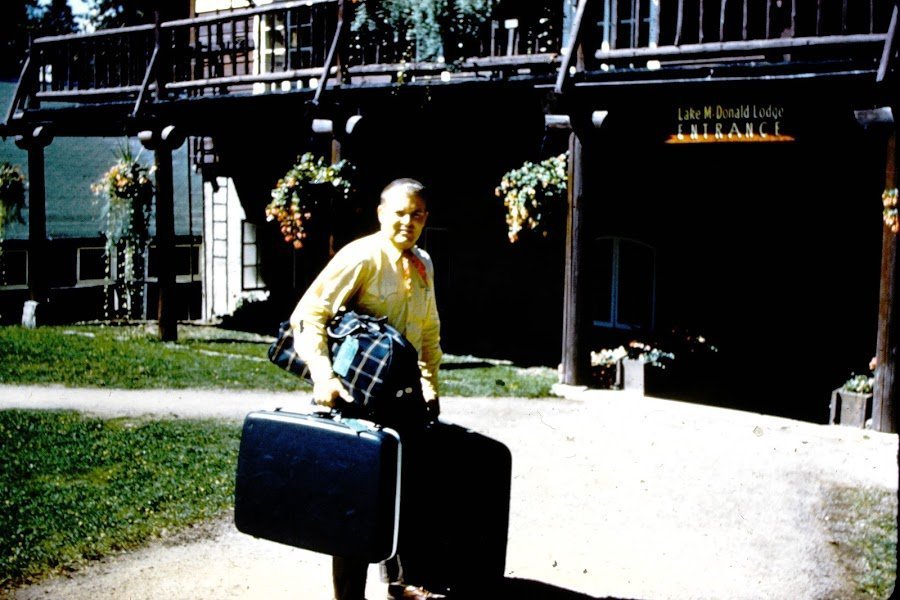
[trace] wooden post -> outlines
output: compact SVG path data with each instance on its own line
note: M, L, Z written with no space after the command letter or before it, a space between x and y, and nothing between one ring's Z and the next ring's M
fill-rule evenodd
M52 142L52 136L45 127L37 127L27 134L17 136L15 142L18 147L28 151L28 214L29 236L29 254L27 278L30 299L41 304L46 303L49 297L49 287L47 275L50 271L48 264L48 246L46 224L46 194L44 148Z
M156 171L156 233L158 293L157 315L160 341L176 341L178 336L175 309L176 281L174 258L175 248L173 176L172 161L172 151L184 142L184 138L178 134L173 126L168 126L158 131L144 131L139 134L139 138L144 146L154 151Z
M568 385L582 385L588 382L590 364L589 353L584 340L588 337L585 328L582 276L584 242L582 238L584 222L582 207L582 199L584 183L584 147L578 133L573 131L569 137L568 192L568 208L566 234L565 267L563 310L563 331L561 383Z
M873 409L873 429L884 432L897 433L894 404L898 334L897 329L897 317L894 304L898 290L897 234L891 231L888 226L883 226L880 289L876 352L877 366L875 374ZM892 125L886 145L885 189L896 188L896 127Z
M880 287L875 356L877 360L872 411L872 427L876 430L886 432L898 432L894 406L896 392L897 346L899 337L897 331L898 319L893 305L898 291L897 235L883 224ZM867 132L885 142L885 190L897 187L896 172L896 124L891 106L857 111L854 116Z
M568 205L566 238L563 310L563 337L560 382L567 385L586 385L590 378L590 322L585 287L586 280L583 271L584 261L586 225L583 207L586 171L586 163L590 160L593 144L588 144L586 149L584 141L597 129L601 128L607 116L607 111L593 111L587 119L579 120L571 116L560 118L554 115L545 115L545 126L549 128L570 128L568 176Z

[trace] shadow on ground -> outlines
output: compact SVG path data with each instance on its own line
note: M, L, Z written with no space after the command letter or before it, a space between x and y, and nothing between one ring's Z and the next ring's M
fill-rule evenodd
M601 598L562 588L549 584L533 580L513 578L506 578L500 586L499 597L506 598L526 598L530 600L625 600L606 597Z

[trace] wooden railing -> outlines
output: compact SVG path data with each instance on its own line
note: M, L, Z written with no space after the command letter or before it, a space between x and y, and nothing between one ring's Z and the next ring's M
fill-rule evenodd
M411 32L383 27L373 31L350 32L350 3L346 0L293 0L251 9L236 10L153 25L131 27L88 34L45 37L34 41L6 122L21 109L44 102L133 101L135 112L154 100L248 91L281 90L352 84L383 75L397 82L398 74L455 77L475 73L493 78L522 73L543 77L557 75L557 90L562 91L573 73L599 78L609 70L665 69L669 65L752 58L759 65L803 60L871 65L874 56L884 71L897 19L894 0L581 0L569 31L562 32L562 14L556 19L490 18L467 32L447 32L444 61L419 62ZM560 47L567 32L568 48Z
M675 0L671 1L645 0L613 1L593 0L597 26L590 39L598 61L626 61L634 57L654 57L673 60L702 56L707 59L729 55L751 54L755 51L790 49L816 50L822 58L851 58L856 50L867 45L884 43L895 3L891 0ZM837 52L829 52L827 48L838 48Z

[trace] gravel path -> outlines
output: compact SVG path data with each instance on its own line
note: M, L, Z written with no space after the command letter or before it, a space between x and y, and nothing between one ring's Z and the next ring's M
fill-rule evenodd
M507 443L514 457L507 571L510 598L581 600L589 598L682 599L824 599L852 597L848 575L838 564L823 508L828 492L839 485L898 491L897 436L844 427L824 426L757 414L636 396L625 392L567 390L566 399L443 398L443 420L469 427ZM81 571L18 590L13 598L116 599L330 599L330 558L242 535L227 518L152 543L145 549L100 561ZM128 391L0 386L0 407L71 408L102 415L151 414L183 418L206 416L239 420L250 410L280 406L305 411L307 399L295 394L177 391ZM384 598L385 589L373 565L367 592L370 600Z

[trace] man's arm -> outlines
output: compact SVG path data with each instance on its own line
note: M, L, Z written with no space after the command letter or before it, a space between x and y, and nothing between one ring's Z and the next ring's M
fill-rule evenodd
M437 401L440 395L439 390L438 373L442 357L442 351L440 345L440 321L434 293L433 267L428 263L427 270L431 280L431 288L426 309L426 317L423 326L423 338L419 364L422 375L422 381L423 395L427 403L434 407L429 410L435 414L439 411Z
M315 403L332 407L340 396L351 402L348 392L334 373L329 355L326 328L328 323L355 294L359 288L363 277L363 263L356 261L348 260L348 256L339 252L322 271L301 298L291 316L290 321L295 333L295 348L301 358L308 365L314 386L313 395Z

